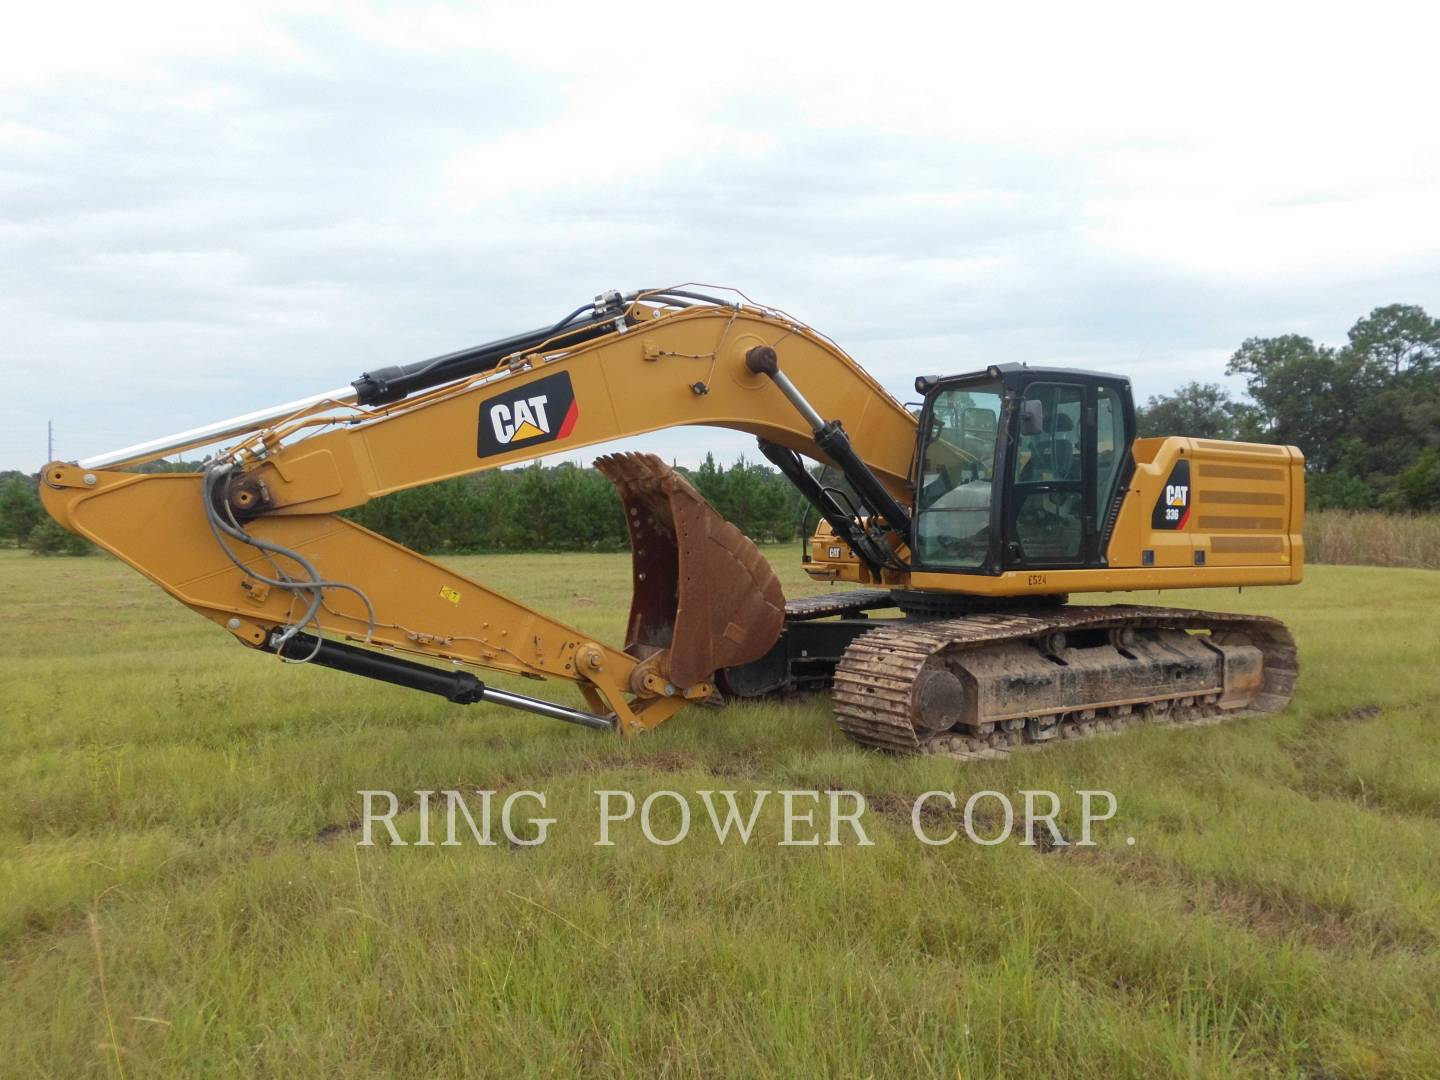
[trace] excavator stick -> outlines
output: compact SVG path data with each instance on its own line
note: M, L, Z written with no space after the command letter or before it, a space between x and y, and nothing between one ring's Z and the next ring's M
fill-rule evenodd
M89 471L57 461L42 471L44 504L57 520L130 563L192 609L225 627L246 644L275 654L445 696L456 703L491 702L587 726L633 733L661 724L685 704L710 696L715 670L763 657L779 637L785 604L781 588L764 557L742 533L719 516L689 483L652 455L624 454L602 459L602 468L620 490L634 542L635 590L626 650L614 650L415 552L334 514L258 514L222 540L208 529L202 474ZM578 683L592 713L493 688L454 667L458 664ZM302 556L323 577L322 601L309 619L297 620L307 587L298 560ZM255 542L281 552L287 588L271 576L282 571ZM440 669L390 654L398 652L448 665Z
M685 687L710 679L716 671L760 658L777 642L783 625L785 602L781 585L766 559L740 530L720 516L688 481L653 454L627 453L599 457L594 466L615 485L623 504L631 541L634 584L625 651L642 662L632 679L649 680L652 688Z

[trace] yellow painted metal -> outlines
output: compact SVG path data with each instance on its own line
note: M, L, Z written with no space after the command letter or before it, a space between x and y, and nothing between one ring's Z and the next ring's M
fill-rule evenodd
M576 679L574 653L588 637L354 523L332 514L258 517L247 525L253 535L298 551L320 567L329 580L360 583L377 609L374 644L519 674ZM249 578L226 558L209 531L202 509L200 477L195 474L141 474L107 471L84 473L75 466L61 465L47 468L43 493L47 508L62 524L102 545L153 580L186 605L224 626L234 617L255 625L283 626L300 614L285 590L246 588ZM363 639L367 629L366 608L352 593L328 591L320 625L343 638ZM621 652L598 647L622 682L636 662ZM246 548L236 553L257 575L274 576L265 556Z
M1154 569L1173 568L1186 570L1196 588L1209 581L1217 585L1298 583L1303 573L1304 459L1297 447L1173 437L1135 440L1132 450L1136 465L1108 550L1108 562L1116 571L1142 567L1146 550L1154 551ZM1168 531L1150 529L1150 516L1174 468L1183 460L1190 462L1190 513L1185 529ZM1116 585L1112 588L1187 587L1183 585Z

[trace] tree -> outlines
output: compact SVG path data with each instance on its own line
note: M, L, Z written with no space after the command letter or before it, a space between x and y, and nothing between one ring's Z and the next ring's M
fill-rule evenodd
M1440 323L1418 306L1395 304L1376 308L1353 325L1343 348L1318 347L1311 339L1295 335L1247 339L1231 358L1228 372L1245 376L1254 407L1256 437L1300 445L1312 476L1310 505L1418 509L1433 506L1430 449L1440 453Z
M535 463L523 468L493 470L389 494L345 512L351 520L416 550L435 553L459 553L504 550L624 550L629 539L624 511L612 485L597 470L566 463L548 467ZM799 495L776 470L740 459L728 468L718 465L711 454L694 473L681 470L725 518L753 539L763 541L793 539L799 518Z
M1368 483L1352 473L1337 471L1332 473L1315 475L1307 480L1306 492L1308 507L1316 510L1329 509L1362 510L1375 508L1380 500L1378 494Z
M33 531L45 515L37 496L25 480L13 475L0 490L0 538L13 540L17 546L24 546Z
M698 491L720 514L753 540L774 541L794 539L800 514L800 496L778 472L766 466L747 462L743 456L727 469L715 463L713 454L708 453L700 467L688 476Z
M125 471L131 471L148 474L163 473L178 473L201 472L206 468L209 458L190 461L182 458L171 460L162 458L146 462L136 466L126 468Z
M1325 473L1338 463L1342 439L1349 431L1365 400L1376 390L1380 381L1364 356L1350 349L1338 350L1316 345L1308 336L1284 335L1274 338L1248 338L1230 358L1226 373L1243 375L1257 410L1255 434L1269 441L1299 445L1312 469Z
M30 532L28 542L33 554L44 556L58 555L81 556L90 554L95 548L83 537L66 529L46 515Z
M1369 389L1358 405L1347 430L1338 441L1339 450L1333 468L1364 479L1374 488L1383 491L1393 486L1394 479L1405 471L1427 447L1440 446L1440 372L1427 372L1419 368L1410 368L1395 376L1386 365L1373 368L1385 374L1377 386Z
M1415 511L1440 511L1440 448L1430 447L1418 456L1412 465L1397 477L1392 499L1387 500L1392 506Z
M1421 306L1393 304L1373 309L1370 314L1357 321L1348 333L1350 350L1374 363L1389 368L1391 375L1398 375L1404 370L1430 370L1440 366L1440 319L1429 317Z
M1137 411L1138 434L1144 438L1170 435L1216 439L1236 439L1239 435L1244 407L1231 399L1227 391L1217 384L1191 381L1171 395L1151 396L1144 407Z
M1440 320L1432 319L1418 306L1398 304L1377 308L1354 324L1343 352L1364 375L1364 393L1343 439L1336 469L1364 480L1379 493L1378 504L1389 509L1420 509L1431 505L1424 493L1426 470L1422 463L1427 448L1440 447Z

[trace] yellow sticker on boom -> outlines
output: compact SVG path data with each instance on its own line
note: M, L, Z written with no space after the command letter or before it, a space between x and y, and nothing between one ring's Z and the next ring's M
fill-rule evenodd
M457 590L449 586L442 586L440 590L440 596L451 603L457 605L461 602L461 593Z

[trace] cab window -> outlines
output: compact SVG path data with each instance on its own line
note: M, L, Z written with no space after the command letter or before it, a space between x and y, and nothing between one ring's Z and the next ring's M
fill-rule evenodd
M916 554L920 562L929 566L973 570L984 564L989 551L991 510L997 435L1001 402L1000 384L988 382L938 391L931 404L918 486L915 530Z
M1012 473L1014 488L1014 536L1027 563L1040 564L1077 560L1082 557L1084 541L1084 510L1083 387L1075 384L1036 383L1027 388L1020 409L1020 427Z
M1123 404L1119 392L1114 388L1101 386L1096 397L1097 450L1096 459L1095 521L1104 524L1113 496L1121 465L1128 445L1125 436Z

